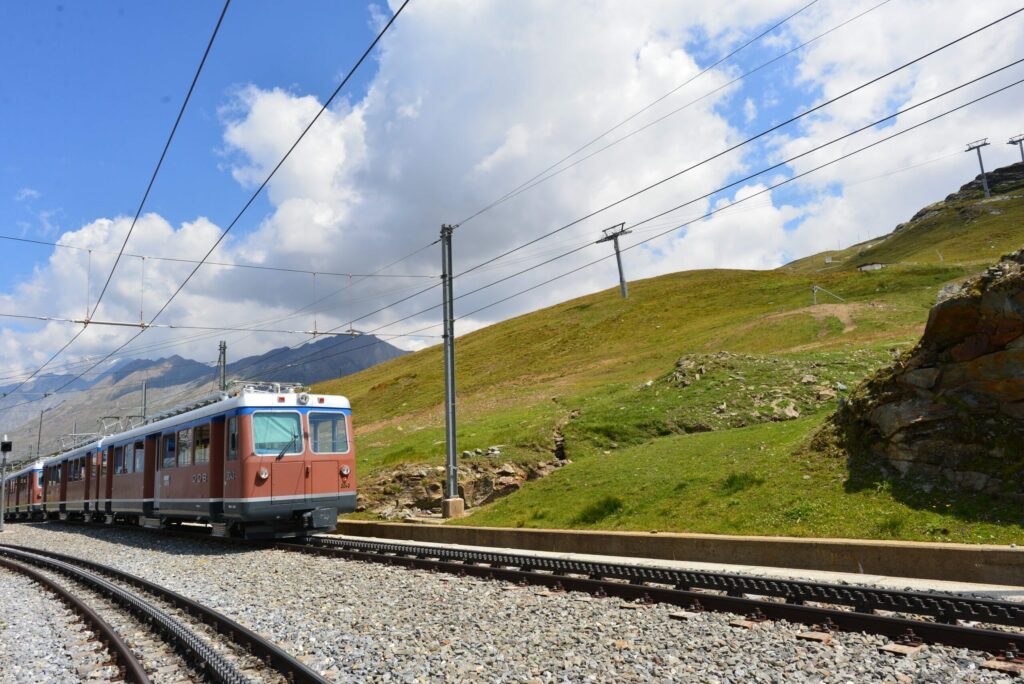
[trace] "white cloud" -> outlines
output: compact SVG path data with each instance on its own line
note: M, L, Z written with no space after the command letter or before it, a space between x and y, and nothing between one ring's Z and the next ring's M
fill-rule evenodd
M14 200L19 202L32 199L38 199L42 194L38 191L29 187L23 187L18 190L14 196Z
M753 100L748 97L744 102L743 109L744 117L747 123L752 122L757 116L757 108Z

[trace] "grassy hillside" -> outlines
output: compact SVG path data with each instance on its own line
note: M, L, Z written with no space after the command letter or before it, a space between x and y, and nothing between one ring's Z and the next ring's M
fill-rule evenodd
M468 524L582 527L908 538L962 538L977 541L1021 540L1020 515L985 500L952 498L937 490L926 500L846 470L845 464L797 461L793 450L835 406L837 385L850 387L917 339L939 288L990 262L990 257L1024 243L1024 199L1002 199L997 215L975 200L918 221L872 249L866 258L890 264L882 271L860 273L851 254L825 272L811 267L824 261L819 255L775 271L704 270L678 273L631 283L628 301L612 289L515 318L458 339L459 450L502 445L503 461L533 461L552 457L556 429L564 433L566 453L574 463L500 501L472 512ZM343 393L353 400L360 475L373 477L402 462L443 463L442 359L437 346L316 387L318 391ZM812 306L811 287L816 284L845 298L844 304L819 294L819 305Z

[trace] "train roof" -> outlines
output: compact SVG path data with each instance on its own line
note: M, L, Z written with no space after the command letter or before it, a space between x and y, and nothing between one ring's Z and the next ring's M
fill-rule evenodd
M243 386L232 393L218 392L191 402L186 403L154 416L146 423L122 432L100 437L49 458L44 463L49 464L77 457L110 444L116 444L167 431L178 425L239 408L307 408L350 409L351 405L346 397L338 395L324 395L302 392L300 386L280 383L260 383Z
M40 459L27 464L22 467L7 474L4 481L18 477L34 470L40 470L43 468L44 460Z

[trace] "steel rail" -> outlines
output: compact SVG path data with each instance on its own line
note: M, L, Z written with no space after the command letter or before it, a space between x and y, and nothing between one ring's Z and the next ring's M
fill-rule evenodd
M877 614L874 609L903 613L899 596L923 596L935 599L940 618L946 606L945 596L860 587L675 570L668 569L457 549L307 536L296 543L273 543L272 548L446 572L623 598L666 603L694 610L712 610L732 613L756 619L781 619L824 629L879 634L901 642L928 642L997 654L1024 652L1024 632L1014 632ZM987 606L995 617L1015 613L1013 603L996 610L1006 602L963 598L964 605ZM853 605L855 610L808 606L806 601ZM778 601L749 598L745 594L786 599ZM694 579L694 584L673 582L677 577ZM723 594L704 593L693 588L727 592ZM1024 628L1024 619L1007 624ZM988 622L987 618L973 617L976 622ZM962 601L959 597L947 597L954 602ZM798 592L787 585L805 588Z
M162 633L179 649L195 659L196 663L212 679L223 684L248 684L249 679L190 629L137 596L91 573L78 568L74 564L43 555L34 549L23 549L8 545L0 545L0 553L62 574L103 594Z
M100 637L101 641L112 657L112 665L118 668L121 676L128 682L136 684L151 684L151 680L148 676L142 664L114 628L95 612L90 606L45 575L23 564L7 558L0 558L0 565L10 570L24 575L40 585L45 590L55 595L66 605L83 619Z
M189 614L199 616L201 620L260 658L267 667L275 670L293 684L326 684L327 680L282 649L260 635L228 617L212 609L167 588L134 575L91 561L55 552L21 546L1 544L0 554L9 549L32 553L59 562L82 567L132 585L161 598L184 610Z
M297 540L306 545L365 550L380 553L446 560L564 574L584 575L594 579L612 579L670 585L680 589L697 589L719 591L735 596L752 595L780 598L795 604L810 602L851 606L861 613L880 610L929 616L949 624L968 621L1024 627L1024 603L926 592L903 591L861 586L753 576L621 563L605 562L413 544L369 541L320 536L308 536Z

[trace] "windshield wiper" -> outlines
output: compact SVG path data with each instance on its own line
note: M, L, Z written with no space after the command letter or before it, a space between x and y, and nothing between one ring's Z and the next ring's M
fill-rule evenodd
M276 460L282 459L286 452L294 446L298 437L298 433L293 433L291 441L285 446L277 456Z

